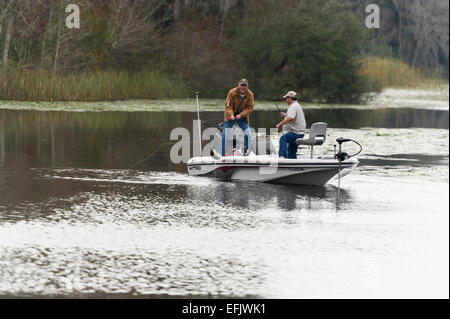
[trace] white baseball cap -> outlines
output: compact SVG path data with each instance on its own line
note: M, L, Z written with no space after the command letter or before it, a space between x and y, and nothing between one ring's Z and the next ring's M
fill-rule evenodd
M285 95L283 96L283 100L284 99L288 97L294 98L298 97L298 94L294 91L290 91Z
M249 86L248 80L244 78L240 80L238 84L240 86L244 84L245 85Z

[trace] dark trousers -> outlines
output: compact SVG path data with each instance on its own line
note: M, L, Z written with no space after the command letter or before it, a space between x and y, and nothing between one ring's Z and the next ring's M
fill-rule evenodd
M297 155L298 145L296 144L296 140L304 137L304 134L298 134L291 132L289 132L281 136L279 146L279 157L282 157L290 159L296 159Z
M224 122L223 130L222 135L222 156L226 155L225 154L226 142L227 140L226 133L230 132L233 127L235 123L237 123L239 127L243 130L245 147L247 150L251 148L252 138L252 136L249 124L247 123L246 119L242 118L241 119L235 120L229 120ZM230 149L226 151L230 152L232 150ZM226 154L228 155L232 155L231 152L230 154Z

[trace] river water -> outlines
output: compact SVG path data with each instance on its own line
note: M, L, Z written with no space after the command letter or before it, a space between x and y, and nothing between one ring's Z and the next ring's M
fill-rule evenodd
M264 298L367 297L449 297L449 109L394 108L359 109L345 108L305 108L307 122L326 121L329 125L327 141L317 152L331 152L335 138L343 136L358 140L364 148L358 169L343 179L339 199L335 180L322 187L290 186L223 181L187 175L185 164L171 164L169 156L170 146L163 147L152 157L136 166L162 143L169 142L170 131L177 127L191 128L195 113L182 111L140 112L73 112L0 109L0 296L137 297L260 297ZM278 119L276 111L255 111L251 117L253 127L272 127ZM219 111L202 112L202 118L210 123L223 116ZM308 149L301 149L300 154L308 154Z

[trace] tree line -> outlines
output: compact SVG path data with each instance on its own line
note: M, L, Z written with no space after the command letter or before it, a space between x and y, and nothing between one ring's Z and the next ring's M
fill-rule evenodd
M97 70L118 70L130 72L156 71L177 76L191 88L201 90L206 96L219 97L241 77L248 77L256 94L263 98L275 98L279 92L288 88L301 89L304 96L329 102L359 102L365 92L373 90L376 86L368 75L361 73L366 55L390 56L398 58L429 73L448 77L448 1L440 0L314 0L76 0L0 0L0 57L3 68L42 70L55 75L70 75ZM381 28L368 30L364 25L365 7L370 3L377 3L381 9ZM66 6L71 3L77 3L81 10L81 29L69 29L65 27Z
M366 49L367 53L384 56L392 56L405 61L414 67L418 67L427 72L438 74L448 78L449 72L449 2L444 0L351 0L352 11L360 13L365 11L362 9L371 3L376 3L380 6L381 12L382 27L373 33L370 45Z

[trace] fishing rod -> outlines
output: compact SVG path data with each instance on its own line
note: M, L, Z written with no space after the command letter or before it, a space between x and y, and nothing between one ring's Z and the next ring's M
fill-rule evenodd
M282 112L278 106L276 102L274 102L275 105L280 113Z

